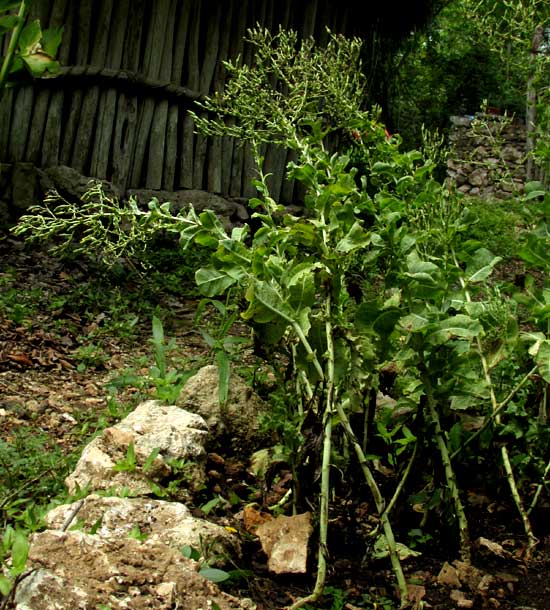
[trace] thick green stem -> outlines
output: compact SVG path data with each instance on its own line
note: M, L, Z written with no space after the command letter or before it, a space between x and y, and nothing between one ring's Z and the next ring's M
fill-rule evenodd
M469 533L468 522L460 496L455 474L452 466L449 451L445 439L435 401L431 382L425 370L421 372L421 376L426 394L428 409L431 418L435 426L435 430L436 438L445 472L446 481L453 500L459 528L460 546L460 554L462 559L469 563L471 560L471 546Z
M6 55L0 69L0 99L3 94L9 73L13 60L21 32L23 28L27 11L27 6L25 0L22 0L17 17L18 21L13 30L11 38Z
M521 518L528 541L526 552L526 558L529 559L534 548L538 542L537 538L534 536L528 514L523 505L523 502L516 483L515 477L511 463L507 446L503 444L500 449L502 462L505 470L511 494ZM489 366L483 350L483 346L480 338L476 337L477 350L481 362L485 380L490 392L491 405L496 425L501 425L501 419L499 407L491 377ZM466 300L471 303L471 297L464 278L460 277L460 281ZM458 262L453 252L455 264L458 268Z
M359 442L351 426L344 407L346 403L341 404L338 400L335 404L340 421L349 440L353 446L364 475L366 481L370 489L374 499L387 543L391 562L398 584L402 605L403 607L408 601L408 590L406 581L397 550L395 539L384 500L377 484L368 465L367 460Z
M325 325L327 342L326 363L326 377L325 406L323 420L324 437L321 476L321 483L319 517L319 537L318 560L316 582L312 593L307 597L297 600L288 610L296 610L308 603L317 601L321 596L325 587L327 567L327 547L330 489L330 474L332 439L332 423L334 388L334 350L332 336L332 325L330 320L331 308L330 295L326 302L326 320Z

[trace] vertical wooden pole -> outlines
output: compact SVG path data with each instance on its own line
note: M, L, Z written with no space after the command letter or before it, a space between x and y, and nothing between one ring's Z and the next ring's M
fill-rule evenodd
M170 191L180 185L180 178L178 164L178 158L181 153L179 149L180 144L178 137L179 128L182 124L187 105L175 102L170 105L168 113L168 121L166 135L166 152L163 181L166 189ZM182 72L184 63L191 3L185 0L180 3L174 42L171 81L176 84L181 84L183 76Z
M168 100L159 100L156 105L152 122L146 182L147 188L159 189L163 186L163 172L165 156L165 148L168 113ZM160 80L167 83L171 81L174 44L174 32L176 20L176 12L177 0L171 0L166 27L164 34L164 45L161 63L159 69L159 76Z

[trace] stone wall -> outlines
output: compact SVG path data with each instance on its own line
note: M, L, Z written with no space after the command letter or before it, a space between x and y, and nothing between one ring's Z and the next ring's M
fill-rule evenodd
M450 152L447 164L447 177L456 185L459 192L472 196L503 199L523 192L526 179L526 132L524 124L505 116L479 114L475 116L451 116L452 125L449 136Z

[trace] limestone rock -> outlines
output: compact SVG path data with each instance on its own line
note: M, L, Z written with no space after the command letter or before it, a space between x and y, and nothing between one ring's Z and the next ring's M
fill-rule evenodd
M238 539L223 527L192 516L185 504L142 498L101 497L93 494L85 498L75 515L78 502L57 507L48 512L44 519L49 528L61 530L68 520L74 515L71 525L78 523L81 531L90 531L96 524L100 524L95 534L104 539L118 539L127 538L132 530L137 527L142 535L146 536L149 542L159 542L177 550L187 545L199 550L207 547L210 555L206 559L217 557L216 565L223 565L229 558L236 559L240 557L241 551Z
M47 530L32 536L28 565L35 570L17 586L15 597L15 610L89 610L104 605L114 610L143 610L147 609L170 610L177 607L189 610L198 610L210 608L216 603L221 610L253 610L255 606L250 600L241 600L220 591L218 587L198 574L198 563L183 557L181 553L159 541L149 540L142 542L133 538L107 539L77 531L59 531Z
M268 556L268 564L269 570L277 574L288 573L306 573L307 569L308 542L312 531L312 527L310 522L311 514L307 512L302 514L288 517L283 515L259 525L255 531L260 540L263 550Z
M174 406L165 406L156 401L150 400L141 404L123 420L113 427L105 429L102 434L94 439L84 450L74 472L67 477L66 484L71 494L78 489L88 487L89 491L124 487L129 489L133 495L146 495L151 493L150 481L159 483L173 472L170 460L188 461L186 476L191 489L198 489L204 481L204 471L203 467L206 456L204 446L208 432L205 421L199 416ZM130 444L134 445L135 459L135 466L118 472L114 466L126 458ZM159 453L145 473L143 467L148 458L156 449Z
M267 411L267 406L239 376L232 374L229 385L228 401L226 405L220 407L218 395L218 368L214 365L208 365L199 370L197 374L190 378L184 386L176 404L193 413L197 413L205 419L212 434L215 438L228 437L233 447L241 451L256 446L261 440L261 435L259 429L259 416Z

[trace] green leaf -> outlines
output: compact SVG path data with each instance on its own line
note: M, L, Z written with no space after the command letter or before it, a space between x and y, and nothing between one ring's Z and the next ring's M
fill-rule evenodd
M212 568L206 567L208 568L203 568L199 570L199 574L208 580L215 583L219 583L224 581L228 579L230 575L226 572L220 569Z
M0 0L0 12L2 12L14 9L19 8L20 4L21 4L21 0Z
M142 471L147 472L153 465L160 452L160 448L156 446L151 452L144 463L143 466Z
M521 258L527 262L535 266L546 270L550 269L550 255L547 241L532 233L527 236L527 242L521 247L519 249L518 253Z
M35 52L37 47L39 44L42 37L42 32L39 20L34 20L26 25L22 30L19 39L18 44L22 55L28 55Z
M322 266L318 263L314 263L305 262L292 267L288 274L284 279L284 281L290 293L290 304L296 311L300 311L304 307L311 307L315 300L315 277L314 270Z
M485 281L491 274L495 265L503 259L500 257L495 257L489 250L482 248L477 250L474 255L468 263L466 269L466 280L470 283Z
M26 535L20 531L16 531L14 537L11 553L11 563L12 561L11 573L15 576L21 574L25 570L29 549L30 546Z
M207 515L216 507L221 503L223 502L223 500L220 496L216 496L216 497L210 500L200 507L201 511L206 515Z
M6 576L2 574L0 574L0 594L6 598L10 592L12 587L12 581Z
M229 390L229 384L231 372L230 364L230 360L226 352L219 350L216 354L216 359L218 367L218 381L219 385L218 394L219 404L223 406L227 403Z
M0 34L4 34L2 33L13 30L19 21L19 18L15 15L6 15L1 17L0 18Z
M195 560L193 561L198 561L200 558L200 554L198 550L193 548L189 545L185 545L180 549L182 554L185 558Z
M281 287L269 283L255 280L253 286L253 292L247 292L247 300L250 296L252 299L251 306L258 304L262 306L260 311L267 312L274 317L279 317L290 323L296 322L296 317L290 306L286 303L282 295ZM263 315L258 321L263 322L269 321ZM243 314L243 318L248 319L253 316L245 316L250 309Z
M399 322L400 326L405 330L409 332L416 332L420 331L424 329L428 326L430 322L428 318L416 313L412 313L408 315L401 318Z
M535 357L535 361L538 367L538 371L539 373L547 383L550 383L550 340L547 339L541 342Z
M368 246L370 243L370 236L363 228L359 222L355 222L349 231L337 244L335 248L336 252L347 253Z
M236 283L236 279L230 276L224 271L217 269L212 266L207 266L196 271L195 278L198 288L203 295L211 297L222 294L231 286Z
M479 335L483 330L481 325L478 320L473 319L463 314L459 314L445 319L434 325L436 331L429 335L428 339L433 345L438 345L445 343L451 339L458 338L472 339Z
M164 343L164 333L163 324L161 320L157 316L153 315L152 320L152 327L153 339L156 344L163 345Z
M53 60L47 55L41 52L37 52L27 55L22 55L21 58L33 76L38 77L42 76L44 72L48 71L53 73L59 69L59 64L57 61Z
M58 49L62 41L63 30L63 26L55 28L50 28L46 30L42 33L42 47L45 53L49 55L53 58L56 56Z

